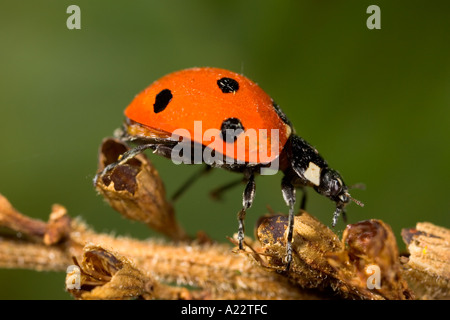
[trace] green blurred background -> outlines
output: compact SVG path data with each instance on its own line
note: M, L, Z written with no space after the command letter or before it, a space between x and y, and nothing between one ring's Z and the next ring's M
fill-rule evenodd
M340 171L347 183L366 183L366 191L356 190L351 194L365 203L364 209L353 204L348 207L349 223L372 218L382 219L392 226L402 250L401 228L414 226L417 221L429 221L449 228L450 98L450 7L446 1L264 1L259 0L233 1L40 1L2 1L0 11L0 147L0 190L20 212L46 221L52 204L59 203L66 206L71 216L80 216L98 231L143 238L161 236L141 225L125 220L108 206L94 190L92 184L97 162L97 149L103 137L110 136L123 120L123 110L136 94L162 75L181 69L196 66L211 66L225 68L242 73L260 84L280 105L293 123L298 133L317 148L333 168ZM236 213L240 209L243 186L228 192L222 202L214 202L207 195L212 188L234 179L234 173L216 170L196 184L176 205L177 214L182 225L193 235L201 229L222 243L237 230ZM3 269L0 273L0 299L72 299L64 290L65 274ZM251 235L256 218L267 212L267 204L277 211L287 212L279 189L281 174L274 176L257 177L257 198L246 219L247 234ZM197 167L176 166L166 159L150 157L164 180L169 196ZM308 210L329 226L334 208L333 203L309 190ZM376 3L381 9L381 30L368 30L366 7ZM77 4L81 10L81 30L67 30L67 6ZM341 220L335 229L341 234L346 225Z

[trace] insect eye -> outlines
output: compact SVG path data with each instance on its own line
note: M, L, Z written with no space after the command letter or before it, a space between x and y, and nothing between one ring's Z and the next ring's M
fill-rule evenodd
M342 185L339 180L335 179L334 179L330 181L330 189L331 195L335 196L339 194L341 191Z

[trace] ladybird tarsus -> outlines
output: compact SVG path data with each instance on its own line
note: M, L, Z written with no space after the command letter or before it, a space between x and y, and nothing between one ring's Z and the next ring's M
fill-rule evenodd
M100 172L96 174L93 180L93 185L97 187L98 179L103 176L107 173L111 171L116 167L125 163L139 154L148 149L152 149L156 146L153 144L143 144L145 145L140 145L132 149L131 149L120 155L117 162L114 162L108 165Z

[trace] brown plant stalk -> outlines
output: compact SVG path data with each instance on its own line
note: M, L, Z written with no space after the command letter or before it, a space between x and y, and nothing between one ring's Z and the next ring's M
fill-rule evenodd
M163 290L157 298L176 298L193 296L199 298L217 299L221 298L236 299L291 299L316 298L320 295L304 293L293 285L283 276L274 272L268 272L258 267L244 255L235 254L231 252L232 247L225 244L198 244L194 242L183 242L175 243L158 240L143 241L125 237L114 237L110 235L95 232L78 219L72 219L70 226L70 230L63 241L57 244L49 245L45 244L42 237L31 228L32 232L27 234L29 240L18 239L13 236L3 237L0 242L0 268L23 268L37 270L64 271L76 261L83 261L83 251L86 246L98 245L105 249L130 259L144 274L158 282L168 284L193 286L192 295L185 291L184 295L178 296L179 292L170 288L171 294ZM10 210L7 216L20 221L25 217L15 210L13 217ZM11 206L4 197L0 196L0 203L10 208ZM0 206L0 217L4 214L3 206ZM37 225L46 223L36 220ZM174 291L177 295L173 296Z

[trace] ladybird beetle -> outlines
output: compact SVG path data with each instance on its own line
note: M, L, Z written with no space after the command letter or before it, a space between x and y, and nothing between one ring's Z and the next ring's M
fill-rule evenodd
M226 157L227 161L212 161L194 159L194 163L206 163L204 173L214 166L243 174L243 179L246 184L243 194L243 205L238 214L239 227L238 234L239 248L243 250L244 228L244 220L246 212L252 205L255 195L255 175L277 163L276 168L284 173L281 183L281 189L284 200L289 208L288 232L286 250L286 270L292 261L292 244L294 213L297 188L302 189L303 193L301 208L305 207L306 194L304 188L308 186L335 202L336 206L332 221L334 227L341 212L345 220L345 206L352 200L360 206L364 205L351 197L345 184L339 173L331 168L314 147L296 134L293 126L281 109L258 85L242 75L224 69L204 67L187 69L169 74L156 81L135 97L125 111L126 116L120 136L124 141L133 142L137 145L121 156L117 162L108 166L94 178L94 184L99 176L147 149L151 149L157 154L171 159L182 141L186 140L193 151L208 151L210 155ZM180 190L185 190L200 174L189 179ZM238 183L234 182L217 190L216 194ZM183 157L193 159L191 152L184 152ZM213 129L215 134L206 135L207 131ZM275 137L269 135L268 131L276 133ZM253 136L245 135L252 130ZM200 133L196 131L201 123Z

